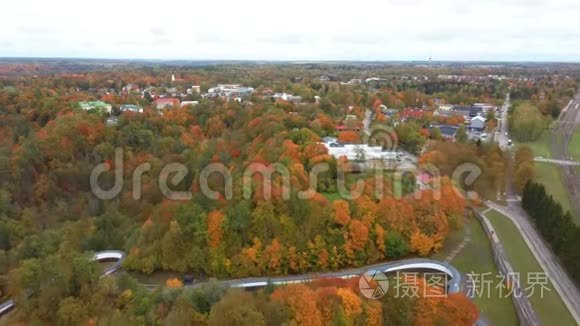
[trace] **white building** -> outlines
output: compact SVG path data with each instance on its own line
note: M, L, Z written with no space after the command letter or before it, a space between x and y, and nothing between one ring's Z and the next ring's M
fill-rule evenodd
M357 145L349 144L341 146L337 145L334 143L328 142L330 143L323 143L327 149L329 154L336 158L345 157L350 161L367 161L371 160L388 161L395 161L397 158L397 153L392 151L383 151L382 146L369 146L365 144Z
M481 130L485 129L485 125L486 119L480 115L476 115L478 116L473 117L470 122L470 128L473 129L477 130Z
M200 103L197 101L182 101L181 103L181 107L183 107L189 105L195 106L196 105Z
M197 93L197 94L201 93L201 89L200 86L197 86L195 85L190 88L188 88L186 92L190 95L191 94Z
M276 100L278 100L279 99L290 102L297 103L301 102L302 99L301 96L295 96L291 94L283 93L276 93L271 97Z
M137 105L131 104L124 104L120 106L120 111L123 112L128 112L141 113L143 112L143 108Z

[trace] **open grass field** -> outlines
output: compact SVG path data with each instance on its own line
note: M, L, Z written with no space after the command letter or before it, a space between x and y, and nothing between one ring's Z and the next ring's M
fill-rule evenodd
M564 209L573 213L573 212L568 191L563 181L557 165L546 163L535 162L536 181L543 184L546 188L547 192L558 202L561 204ZM580 217L573 214L573 218L576 224L580 225Z
M563 181L557 165L548 163L535 162L536 181L543 184L550 195L562 205L564 209L573 212L568 191ZM550 130L545 130L541 137L537 141L528 143L518 142L516 143L516 147L525 145L531 148L534 152L535 156L540 156L546 158L552 158L550 143L551 139L551 134ZM577 129L569 145L570 155L580 160L580 129ZM580 216L576 216L573 214L574 221L580 226Z
M486 215L492 224L503 245L509 260L515 270L520 276L520 280L524 290L530 285L527 278L528 273L543 272L541 267L527 246L515 225L506 217L495 211L490 211ZM531 303L543 325L575 325L575 322L558 294L551 283L548 284L548 289L543 292L543 299L540 294L540 286L535 286L533 295L530 296Z
M492 254L490 243L482 227L478 221L471 217L466 223L465 228L470 228L471 239L463 249L450 263L464 273L468 273L473 272L478 274L487 273L491 275L499 275ZM513 304L510 298L501 298L498 292L492 291L490 296L485 295L480 297L476 297L474 301L485 320L489 321L491 325L517 325L517 318ZM433 257L435 259L445 260L449 250L453 250L454 244L460 242L462 238L457 239L463 232L453 234L449 237L444 250Z
M516 149L521 146L528 146L533 151L535 156L540 156L546 158L552 158L550 144L551 138L551 134L550 130L545 130L539 139L533 142L515 142Z

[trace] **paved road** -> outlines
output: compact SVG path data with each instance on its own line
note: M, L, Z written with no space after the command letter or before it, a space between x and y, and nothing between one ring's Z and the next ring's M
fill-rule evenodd
M527 296L522 294L526 292L521 288L520 280L514 275L517 275L513 267L509 262L503 246L492 225L485 215L474 210L474 214L481 222L487 235L490 240L495 262L499 272L510 281L513 287L513 290L516 295L511 297L513 303L521 325L540 325L540 321Z
M510 100L510 96L509 92L506 96L503 106L501 108L501 117L499 120L498 131L495 136L494 139L499 145L504 150L509 147L509 136L507 135L508 131L508 113L510 105L511 105Z
M550 163L558 165L567 166L580 166L580 162L576 161L569 160L555 159L549 159L541 157L535 157L534 160L535 162Z
M363 131L366 135L367 137L371 135L370 131L370 127L373 119L373 112L369 109L368 108L365 112L365 116L363 122Z
M510 159L506 176L506 183L507 207L488 201L488 206L495 209L505 215L512 221L519 231L530 250L542 268L547 274L555 288L578 325L580 325L580 293L574 283L565 271L559 260L552 252L550 248L544 241L531 222L525 211L521 208L521 204L519 198L516 194L514 189L512 176L513 172L513 163ZM563 114L567 120L572 116L576 119L576 112L566 110L571 107L575 110L579 109L575 102L580 100L580 94L576 96L576 100L569 103ZM502 133L504 134L508 131L507 124L502 124ZM570 166L562 166L562 168L575 169ZM567 160L561 156L555 158L561 160ZM554 135L552 146L555 146L554 139Z
M552 153L555 159L562 160L570 160L568 148L571 138L580 120L580 114L577 113L580 111L580 93L578 93L568 104L562 111L552 130L551 145ZM561 176L568 190L571 202L575 212L571 213L580 214L580 175L577 174L575 166L570 166L566 165L560 167Z
M508 217L515 225L538 262L549 278L575 320L580 326L580 293L574 283L565 271L557 257L552 252L529 220L527 215L517 202L508 202L508 207L504 206L488 201L487 205Z

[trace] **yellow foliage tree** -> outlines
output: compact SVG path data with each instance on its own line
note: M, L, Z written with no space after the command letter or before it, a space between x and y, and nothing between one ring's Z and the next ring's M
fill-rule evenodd
M359 296L356 295L351 289L347 288L341 288L337 289L337 295L341 298L345 314L348 320L353 321L362 311L362 301Z
M434 242L432 238L416 230L411 237L411 248L413 252L417 252L421 256L426 256L430 253L434 246Z

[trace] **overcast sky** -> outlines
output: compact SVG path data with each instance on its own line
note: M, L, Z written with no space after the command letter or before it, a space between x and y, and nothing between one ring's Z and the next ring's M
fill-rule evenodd
M186 0L158 1L108 0L90 1L68 0L6 0L0 6L0 57L80 57L103 58L294 60L427 60L431 55L434 60L580 61L580 0L487 0L477 1L455 0L354 0L346 1L296 0L288 1L226 0L204 1Z

